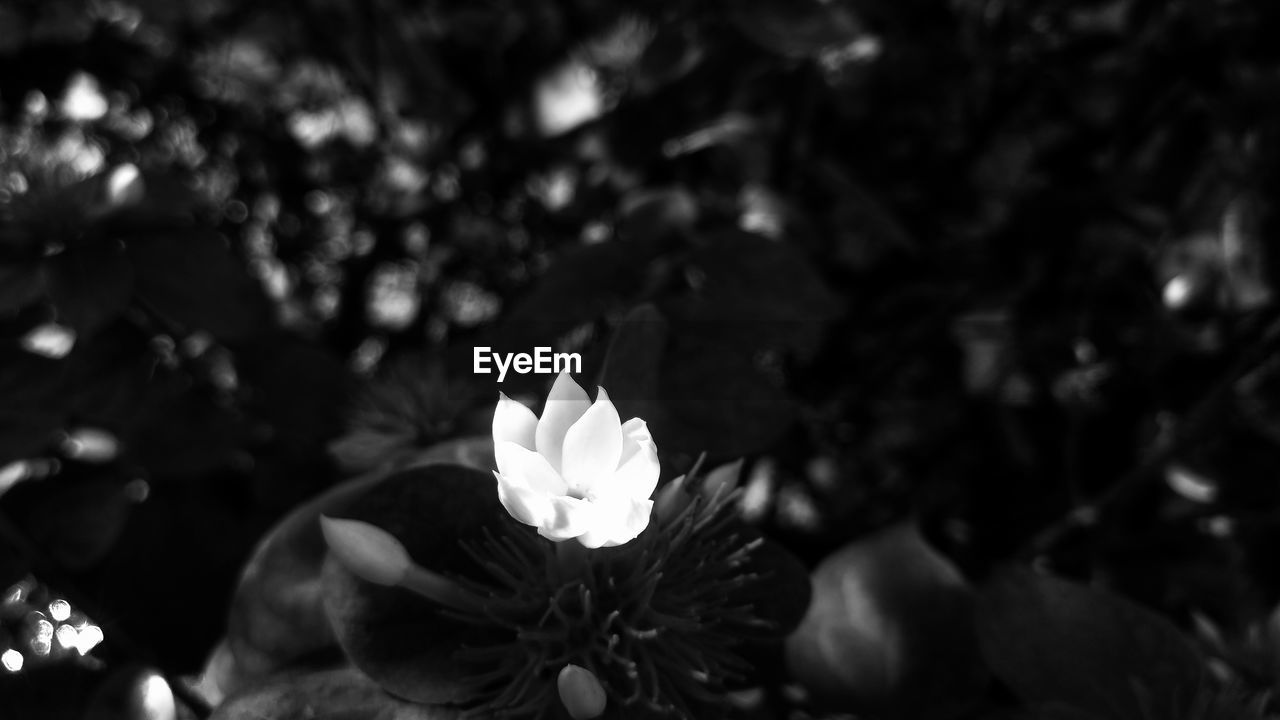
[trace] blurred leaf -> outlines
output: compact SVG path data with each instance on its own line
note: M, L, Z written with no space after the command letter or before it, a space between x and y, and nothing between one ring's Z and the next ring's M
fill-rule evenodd
M10 346L0 348L0 399L0 467L9 461L38 454L47 447L55 431L63 426L73 398L63 388L67 366L65 362L43 358Z
M387 431L368 428L355 428L329 444L327 450L338 463L342 470L352 472L366 471L379 466L387 460L400 454L411 447L418 434L409 428L399 431Z
M1101 718L1117 720L1180 716L1181 710L1190 707L1204 680L1203 661L1187 639L1167 620L1126 600L1058 579L1019 570L1001 574L985 588L980 599L978 628L983 653L995 674L1028 704L1054 703L1068 705Z
M807 568L789 551L778 543L765 539L764 543L754 550L744 568L745 572L759 575L762 581L747 586L747 591L738 593L738 598L752 606L756 616L772 623L774 628L763 631L756 639L780 639L795 629L807 612L812 598L812 588Z
M244 404L245 410L270 429L270 440L256 451L258 461L268 467L300 467L322 456L325 444L342 431L342 417L353 383L349 371L336 355L322 347L280 333L263 336L237 350L235 357L241 383L250 389L250 400ZM277 497L284 496L290 502L314 493L317 486L303 478L281 477L261 492Z
M21 309L41 296L45 289L45 282L40 265L34 262L17 264L0 264L0 315Z
M750 0L731 4L730 16L735 26L746 36L766 49L790 59L803 59L811 57L825 50L841 48L858 39L863 33L862 23L846 0Z
M330 560L323 570L324 605L343 650L358 667L394 695L422 703L455 703L473 699L476 689L466 681L477 671L464 665L455 654L465 645L485 642L492 630L462 624L447 615L437 604L398 587L377 586L357 578ZM415 561L438 573L469 576L481 581L473 560L462 550L462 543L482 540L484 529L516 524L499 503L490 473L455 465L435 465L403 471L390 477L351 502L338 516L372 523L401 540Z
M99 219L102 236L111 239L120 239L128 242L130 238L157 235L179 237L207 231L203 228L214 209L208 196L194 189L186 173L172 168L140 174L122 171L127 166L118 166L111 172L101 173L93 179L97 182L93 201L104 213ZM121 185L120 180L133 180Z
M641 95L650 94L665 86L682 78L699 65L705 56L705 48L702 40L697 33L697 26L691 23L660 27L645 49L634 72L634 90Z
M100 680L100 674L78 664L66 663L25 666L20 676L5 675L0 677L0 692L3 696L5 716L19 720L43 718L78 719L85 708L94 686Z
M46 265L48 293L56 308L58 321L75 329L78 335L86 337L99 330L120 315L129 305L133 287L133 270L126 254L116 245L104 243L96 245L69 250L50 259Z
M209 720L293 720L304 718L311 720L456 720L460 715L457 710L419 705L400 701L384 692L381 687L353 667L283 677L231 697L216 709Z
M135 424L126 430L124 439L130 458L156 475L195 476L225 467L232 463L237 453L245 450L252 429L240 415L203 393L195 392L177 379L171 379L164 389L139 408Z
M681 185L663 188L637 188L627 193L620 202L619 235L626 238L659 237L672 232L689 229L697 222L700 212L697 200L689 190Z
M270 313L260 289L218 236L210 231L191 229L179 235L149 236L128 240L128 250L134 264L138 296L166 321L177 323L187 332L205 330L224 342L243 341L268 330Z
M685 335L675 338L670 345L663 365L661 399L665 411L657 419L664 424L651 426L659 447L696 454L704 451L716 457L736 457L758 452L778 439L794 421L796 409L793 401L774 378L764 375L741 350Z
M884 202L875 195L873 189L858 181L844 168L828 160L822 160L813 164L805 191L827 200L830 208L826 218L826 231L833 237L832 260L854 271L864 272L874 269L892 252L918 254L919 246L902 222Z
M817 350L825 327L839 312L839 300L812 265L794 246L769 240L749 233L731 231L718 234L690 254L688 272L693 276L693 291L664 308L677 326L686 325L701 338L714 338L747 352L785 348L803 359L810 358Z
M129 427L140 419L140 412L146 405L149 396L165 389L171 379L164 370L157 368L145 335L134 327L116 325L96 337L67 358L66 383L68 396L73 402L72 410L78 421L106 427L116 432Z
M528 293L511 304L512 309L500 322L494 333L493 348L495 352L527 352L535 346L553 346L555 339L584 323L593 321L624 305L643 288L646 277L646 267L661 251L661 241L651 236L573 248L557 257L543 276L536 281Z
M813 573L814 599L798 630L787 640L788 664L796 677L822 701L839 709L888 718L952 718L963 714L983 694L988 681L974 635L972 591L954 566L926 544L914 522L908 521L849 544L824 560Z
M1231 297L1230 304L1233 309L1244 312L1252 311L1270 304L1273 298L1273 291L1266 273L1267 264L1262 219L1265 209L1263 200L1255 194L1241 194L1229 203L1223 213L1221 236L1221 249L1227 291Z
M384 469L349 480L289 512L259 543L244 568L231 602L226 641L229 657L217 655L205 672L205 681L223 692L235 692L298 659L334 644L335 640L324 612L321 569L327 550L319 529L318 515L335 513L354 498L388 477L389 470ZM412 458L404 467L437 463L458 463L487 470L492 467L493 448L488 437L445 442Z
M11 513L32 541L61 566L74 571L85 570L98 564L112 549L123 530L132 505L124 492L122 484L115 476L102 475L89 478L59 477L52 481L20 485L5 496L6 512Z
M662 422L659 417L663 410L657 400L660 386L660 371L665 350L668 328L666 320L653 305L642 305L632 310L613 333L606 355L599 384L607 389L622 418L641 417L651 425L661 426Z

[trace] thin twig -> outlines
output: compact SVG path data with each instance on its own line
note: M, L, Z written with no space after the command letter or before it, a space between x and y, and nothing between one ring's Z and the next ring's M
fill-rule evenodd
M1137 466L1093 500L1075 507L1032 537L1017 555L1018 559L1025 562L1045 554L1073 531L1096 523L1103 513L1130 498L1154 479L1162 477L1160 470L1185 445L1220 417L1220 411L1231 402L1236 383L1263 363L1280 349L1280 318L1271 321L1257 345L1229 368L1188 413L1175 431L1157 443Z

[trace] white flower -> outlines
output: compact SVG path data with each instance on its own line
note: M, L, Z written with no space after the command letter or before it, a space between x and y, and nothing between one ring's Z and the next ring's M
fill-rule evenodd
M586 548L620 545L632 540L647 527L653 505L650 498L656 487L660 470L655 446L645 422L637 417L623 423L603 387L594 403L567 373L561 373L553 386L540 420L531 410L501 393L494 415L493 427L499 499L514 519L537 528L540 535L557 542L576 538Z

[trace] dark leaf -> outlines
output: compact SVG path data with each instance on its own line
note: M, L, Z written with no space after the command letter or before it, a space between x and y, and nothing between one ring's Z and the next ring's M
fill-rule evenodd
M67 366L65 362L38 357L12 346L0 349L0 398L4 399L0 404L0 468L12 460L31 456L42 452L50 442L54 432L64 425L72 400L63 387Z
M157 394L147 405L140 407L137 421L126 433L125 442L132 459L158 475L195 476L230 465L237 453L245 450L252 429L237 412L218 403L204 393L192 392L174 378L167 389Z
M974 636L972 591L953 565L926 544L913 522L906 522L850 544L823 561L813 574L813 601L804 620L787 642L788 662L794 675L820 699L840 709L887 718L951 718L965 712L985 691L987 679Z
M630 238L652 238L690 228L697 222L700 212L696 197L683 185L663 188L638 188L628 193L620 202L619 236Z
M259 288L217 235L206 230L189 230L179 235L149 236L129 240L128 248L136 273L137 295L166 322L176 323L186 332L205 330L224 342L243 341L270 329L270 312Z
M9 313L24 307L41 296L45 289L45 282L40 265L34 261L20 264L0 264L0 314Z
M377 586L358 579L332 561L325 564L323 590L326 609L339 641L350 660L394 695L422 703L458 703L472 698L474 692L466 682L478 669L465 666L455 654L465 645L490 641L492 631L460 623L446 616L440 606L402 588ZM515 523L499 503L491 473L455 465L437 465L403 471L381 482L337 514L372 523L400 539L417 563L439 573L471 576L480 581L473 560L464 552L462 543L482 540L484 530Z
M691 274L698 279L691 294L664 308L675 325L702 338L713 338L748 352L784 349L806 359L816 352L824 328L835 316L839 308L838 300L809 261L792 246L747 233L734 231L720 234L692 253L689 261Z
M766 539L764 543L753 551L744 572L758 574L762 580L750 586L738 596L741 601L749 603L754 607L756 616L770 622L773 627L761 633L756 639L778 639L794 630L808 610L812 596L812 589L807 568L790 552L779 544Z
M387 694L374 682L352 667L313 673L282 677L229 698L216 709L209 720L294 720L300 718L311 720L454 720L460 716L456 710L406 703Z
M245 411L269 428L268 442L256 448L256 460L273 481L270 487L262 487L259 492L292 503L298 498L312 496L319 487L314 473L297 476L287 476L288 468L304 467L324 455L324 445L342 431L342 414L348 403L352 380L346 368L336 354L283 333L261 336L238 349L235 358L241 381L249 390L251 400L245 404Z
M856 40L863 32L862 23L853 13L847 2L814 0L751 0L732 4L730 16L739 31L763 47L786 58L796 59L809 58L825 50L839 49Z
M333 645L335 640L324 612L321 570L327 550L319 529L318 515L334 513L388 476L386 469L349 480L291 511L268 533L255 549L242 574L232 600L225 645L226 652L215 657L205 672L214 685L225 691L236 691L300 658ZM489 439L463 439L438 445L416 456L409 464L458 463L487 470L491 467L493 452Z
M1150 717L1175 717L1191 703L1203 680L1202 658L1169 621L1129 601L1059 579L1014 570L998 577L982 592L977 623L983 653L995 674L1029 704L1054 703L1071 705L1087 713L1113 720L1137 720Z
M517 300L511 313L503 319L496 333L495 350L526 352L538 345L553 345L556 338L583 323L593 321L618 308L642 288L645 277L645 267L660 251L660 245L649 237L578 247L558 257L546 274L539 279L529 294Z
M614 332L608 348L601 373L600 386L606 387L622 418L642 417L651 425L660 426L663 422L658 418L662 408L657 401L660 384L660 374L668 330L667 322L653 305L643 305L632 310Z
M48 293L56 308L58 321L75 329L82 338L95 332L111 322L128 307L133 289L133 269L122 248L112 243L102 243L89 247L83 247L65 252L51 259L46 266Z
M703 60L705 53L702 39L696 35L696 26L684 25L679 27L667 27L660 29L645 50L634 73L634 87L636 92L642 95L652 93L686 75Z
M758 452L778 439L795 419L795 404L774 378L764 374L739 350L686 336L673 342L664 361L661 401L665 409L653 427L654 436L660 447L696 454L705 451L717 457L736 457Z
M817 162L810 171L811 175L805 191L821 196L830 208L825 221L825 231L831 235L833 261L857 272L865 272L878 266L891 253L915 254L919 252L918 244L892 210L874 193L873 189L858 181L837 164L829 162Z
M122 484L116 477L102 476L85 479L61 478L39 483L27 483L16 488L6 496L7 511L12 513L33 542L61 566L73 570L83 570L94 566L109 553L123 530L130 513L131 504L124 492Z
M132 426L139 418L139 410L146 402L149 395L163 391L169 379L157 380L166 373L157 367L144 334L126 326L116 325L67 358L67 383L77 422L88 425L101 426L116 431Z

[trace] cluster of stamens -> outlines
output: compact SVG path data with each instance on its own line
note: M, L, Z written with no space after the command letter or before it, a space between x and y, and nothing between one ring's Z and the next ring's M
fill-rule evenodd
M501 629L508 641L467 647L456 658L479 670L471 681L476 696L488 698L466 711L469 717L553 717L557 708L556 675L569 663L589 670L604 686L611 707L627 709L627 716L645 715L686 718L713 716L722 706L726 687L750 668L734 651L744 632L769 626L740 597L739 590L763 579L744 568L761 542L744 534L729 507L736 493L723 488L706 494L691 493L684 507L656 520L635 540L622 546L586 551L572 543L550 544L523 526L498 536L487 532L484 541L465 548L492 581L484 584L459 578L457 582L484 599L473 609L452 608L447 612L460 621Z

